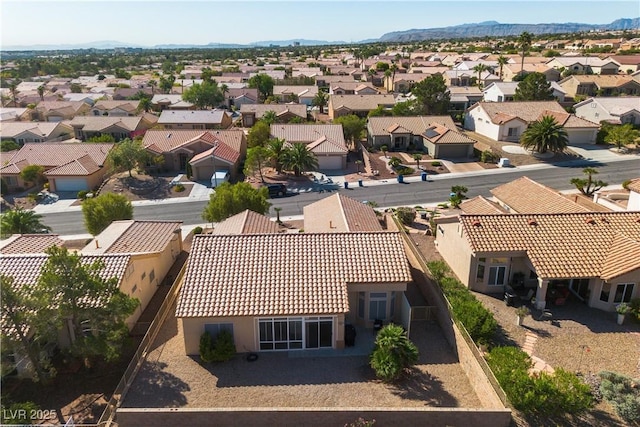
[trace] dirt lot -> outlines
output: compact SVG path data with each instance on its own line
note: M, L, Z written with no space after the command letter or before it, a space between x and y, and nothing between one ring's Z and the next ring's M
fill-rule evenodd
M101 188L101 193L113 193L125 195L130 201L161 199L177 197L188 197L193 186L185 175L179 180L185 189L181 191L177 191L175 186L170 185L171 181L175 178L175 175L167 176L159 176L141 175L134 172L130 178L127 172L123 172L110 177L106 184ZM142 188L145 194L134 193L131 188Z

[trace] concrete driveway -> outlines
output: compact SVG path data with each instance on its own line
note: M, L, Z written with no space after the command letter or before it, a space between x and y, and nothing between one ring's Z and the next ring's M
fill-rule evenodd
M439 159L448 169L451 173L470 172L482 171L484 169L481 165L476 162L460 162L447 160Z

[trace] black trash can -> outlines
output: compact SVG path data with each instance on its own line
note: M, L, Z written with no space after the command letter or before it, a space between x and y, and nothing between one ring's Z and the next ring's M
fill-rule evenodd
M504 300L507 306L514 306L516 301L517 295L508 291L504 293Z
M345 324L345 333L344 338L345 342L345 346L350 347L355 346L356 331L355 327L353 325L349 324Z

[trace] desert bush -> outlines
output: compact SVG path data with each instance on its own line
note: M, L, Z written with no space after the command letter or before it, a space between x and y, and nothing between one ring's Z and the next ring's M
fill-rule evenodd
M194 235L198 234L201 234L203 232L203 228L199 226L197 226L193 229L193 233Z
M495 158L493 154L490 150L484 150L480 155L480 161L484 163L493 163L495 159Z
M432 161L431 164L431 166L436 167L438 167L442 165L443 164L439 161Z
M81 200L84 200L86 197L88 193L88 191L84 190L77 192L77 198Z
M607 371L603 371L598 374L602 379L600 390L604 399L608 401L615 409L617 414L624 420L630 423L640 421L640 395L639 380L613 372Z
M205 331L201 336L199 346L199 351L200 357L203 362L213 362L213 340L210 334Z
M179 183L175 185L174 184L173 190L177 192L181 192L185 191L185 188L183 184Z
M236 351L232 333L226 330L223 330L219 332L213 345L212 358L212 362L222 362L227 361L234 357L236 353Z
M399 175L410 175L414 173L416 171L412 168L410 167L401 167L403 168L399 168L395 169L395 172Z
M396 211L396 215L398 219L402 224L407 225L411 225L413 222L415 218L415 211L413 208L407 207L399 207Z
M622 182L622 188L626 190L628 190L628 187L632 180L628 179Z
M414 365L418 360L418 349L409 339L405 331L400 325L388 324L379 331L375 342L375 346L370 358L370 365L374 369L376 376L386 382L397 379L406 369Z

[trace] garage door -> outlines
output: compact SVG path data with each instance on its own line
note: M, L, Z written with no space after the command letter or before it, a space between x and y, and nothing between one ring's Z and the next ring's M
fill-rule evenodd
M465 158L468 156L469 146L465 144L466 145L458 144L443 144L438 146L438 153L437 158Z
M55 191L61 192L62 191L76 191L89 190L86 180L82 178L59 178L55 180Z
M342 156L327 156L325 157L318 157L319 169L324 170L335 170L342 169Z

